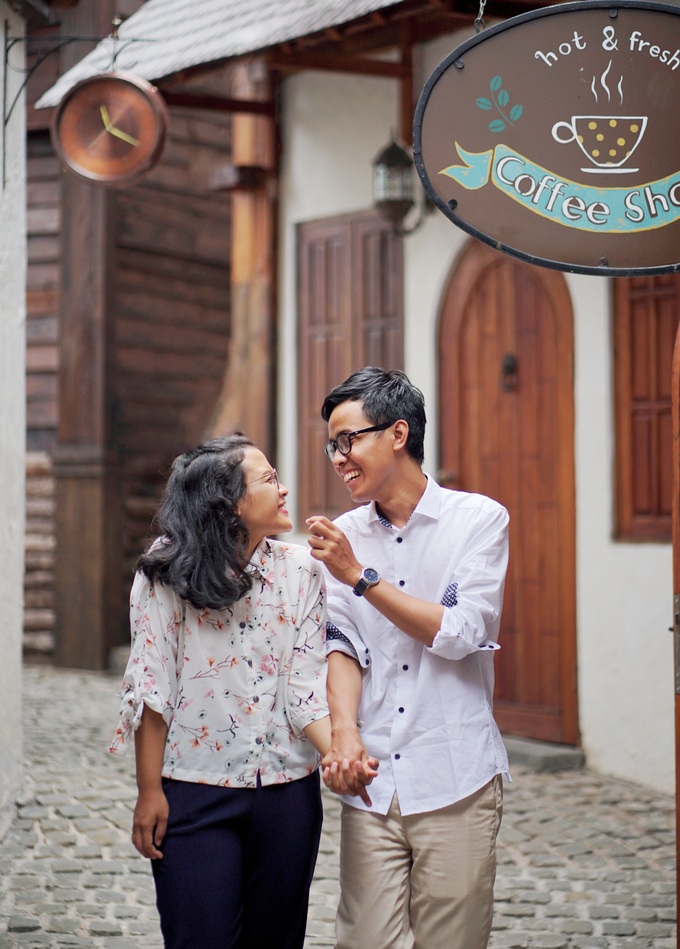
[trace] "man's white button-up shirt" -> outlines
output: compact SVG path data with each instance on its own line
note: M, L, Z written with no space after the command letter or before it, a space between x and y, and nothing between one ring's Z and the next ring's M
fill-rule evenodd
M498 773L509 779L507 755L492 713L493 655L496 649L508 555L508 513L499 503L480 495L444 490L431 478L408 523L401 530L389 524L372 503L344 514L335 521L346 535L361 565L375 568L388 583L420 599L445 605L441 626L430 648L404 634L364 599L326 572L328 595L327 651L341 650L355 657L363 669L363 690L359 709L360 735L369 753L380 760L379 774L370 787L373 813L387 814L396 789L402 815L427 812L453 804L480 789ZM345 803L367 810L359 797L344 797Z

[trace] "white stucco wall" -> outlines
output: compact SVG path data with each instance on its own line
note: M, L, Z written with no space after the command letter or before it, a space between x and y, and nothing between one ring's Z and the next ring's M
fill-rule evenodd
M567 276L575 318L575 362L577 537L578 682L581 734L590 766L667 791L673 790L673 690L671 618L671 545L623 544L612 541L612 406L609 284L605 279ZM390 80L304 72L284 82L284 148L281 185L279 316L279 470L295 501L297 436L295 225L300 222L369 208L372 203L371 163L397 121L397 84ZM452 267L469 238L436 211L419 232L405 239L405 370L424 392L427 406L426 471L437 472L437 332L440 300ZM418 89L440 61L472 32L468 29L438 40L418 51Z
M672 545L623 543L612 540L614 498L612 372L612 357L609 282L601 278L567 275L575 321L575 391L576 445L578 690L582 741L589 765L603 772L638 781L670 793L674 790L674 702L672 620Z
M25 218L25 107L22 99L16 106L6 130L6 181L0 191L0 322L0 498L0 601L4 605L0 627L0 695L2 699L2 717L0 721L0 837L21 776L21 700L22 586L24 536L25 368L25 286L26 275ZM0 0L0 27L8 20L10 36L23 35L24 24L8 5ZM11 102L23 78L22 71L8 70L8 101ZM11 63L23 67L24 43L19 43L11 52Z

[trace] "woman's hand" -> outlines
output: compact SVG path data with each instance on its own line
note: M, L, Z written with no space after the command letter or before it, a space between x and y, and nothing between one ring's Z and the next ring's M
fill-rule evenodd
M133 816L132 842L141 855L150 859L162 859L163 855L159 848L162 843L166 832L169 814L169 805L161 785L155 788L140 790Z
M136 773L138 790L138 797L133 819L132 842L141 855L150 859L162 859L162 852L158 849L165 836L169 814L169 805L163 790L161 776L164 750L167 733L167 726L162 716L145 705L140 723L135 734Z

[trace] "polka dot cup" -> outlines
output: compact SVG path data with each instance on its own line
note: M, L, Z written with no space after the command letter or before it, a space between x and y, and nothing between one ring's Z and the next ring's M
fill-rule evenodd
M593 172L626 173L640 170L632 167L624 167L642 139L646 128L647 117L637 116L606 116L582 115L572 116L570 122L559 121L552 127L552 136L560 145L576 141L586 157L593 165L580 169L585 172ZM569 137L559 137L562 129L569 131Z

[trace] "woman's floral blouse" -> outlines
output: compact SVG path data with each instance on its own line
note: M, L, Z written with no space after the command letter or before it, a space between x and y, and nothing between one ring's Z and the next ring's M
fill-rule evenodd
M255 787L258 773L263 785L293 781L314 772L319 760L315 749L302 733L302 728L329 714L326 699L325 625L326 593L322 570L305 548L266 539L255 551L249 568L254 580L250 593L226 610L197 610L164 585L151 582L138 572L131 593L132 649L123 682L120 725L109 751L124 755L131 733L140 723L144 705L163 715L168 727L162 776L178 780L233 787ZM185 613L185 634L181 636L183 609Z

